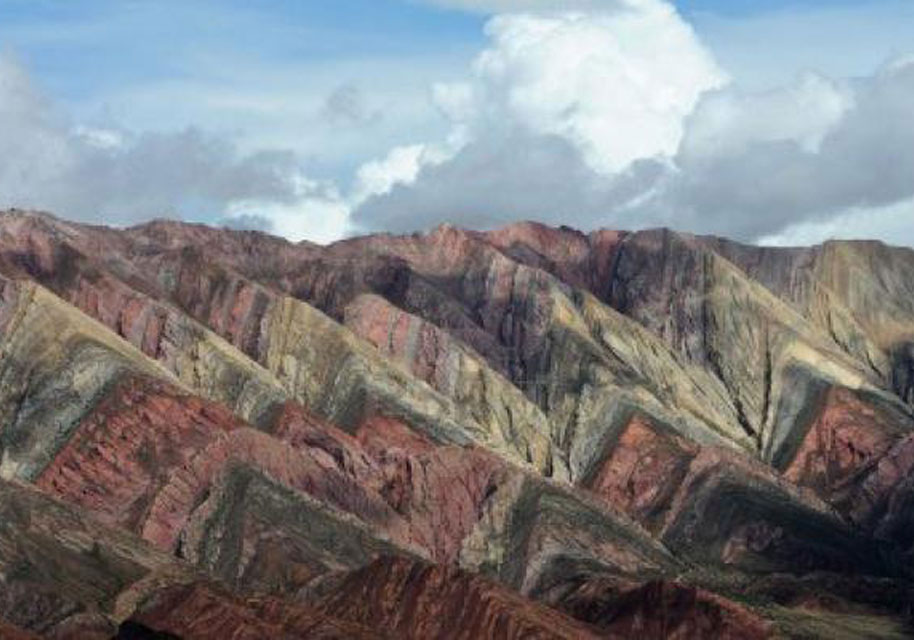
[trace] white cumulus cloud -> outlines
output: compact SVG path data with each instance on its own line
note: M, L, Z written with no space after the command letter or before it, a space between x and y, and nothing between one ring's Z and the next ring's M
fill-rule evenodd
M875 236L914 222L914 210L906 205L914 196L914 61L901 56L866 78L833 78L817 73L803 73L793 82L765 91L747 91L728 81L688 26L669 4L644 0L627 3L625 12L560 12L501 15L489 21L490 47L479 56L468 81L436 87L435 98L441 111L453 121L454 156L433 166L422 166L414 177L359 205L352 214L357 228L412 231L447 221L488 228L525 218L582 227L642 228L656 225L726 235L745 240L822 236L844 224L867 236L866 216L883 221L868 228Z
M452 121L452 133L445 146L456 150L448 161L421 166L418 175L356 208L355 223L363 227L405 230L448 219L492 225L508 221L516 216L577 221L584 227L592 220L594 210L632 202L633 186L657 175L657 169L639 170L634 163L673 156L682 141L684 122L705 92L724 86L726 76L671 4L657 0L631 0L604 4L601 10L503 14L490 19L485 30L491 44L477 57L467 81L435 86L434 98L442 113Z
M854 240L859 239L876 239L895 245L914 246L914 198L900 201L887 206L870 208L853 208L840 212L834 216L824 220L809 222L802 221L788 226L780 232L758 238L759 244L774 246L804 246L820 243L830 239Z
M806 152L817 152L823 139L853 106L853 92L846 82L840 83L817 74L806 73L795 84L757 93L748 93L732 88L706 95L687 123L685 136L680 151L682 155L691 157L732 155L740 153L753 144L765 142L794 141Z
M293 177L294 198L287 202L260 199L236 200L228 203L222 223L227 226L239 228L253 228L277 233L295 242L306 240L324 244L332 242L345 236L349 229L349 206L333 184L309 179L301 175Z
M443 110L478 139L496 130L515 126L533 134L562 136L580 149L593 169L608 173L622 169L636 159L674 153L682 135L682 120L691 112L702 93L723 84L725 76L698 41L694 33L668 3L642 0L619 12L568 12L544 15L530 14L504 15L493 18L485 28L492 44L475 61L472 83L437 88L436 94Z
M797 87L785 89L774 102L783 102L777 109L770 109L773 94L709 96L709 102L725 101L735 108L736 129L716 118L718 133L708 129L704 104L698 107L693 123L703 131L702 136L717 135L721 142L684 148L674 160L677 172L667 178L660 194L645 205L644 211L664 211L684 228L727 234L749 240L772 235L799 224L828 222L853 209L859 217L869 210L876 212L914 196L914 120L914 62L897 60L868 77L839 83L816 81L813 91L801 81ZM768 117L758 118L768 110Z
M371 197L385 195L398 185L409 185L414 183L423 168L439 164L449 159L451 154L444 149L421 144L393 148L384 158L365 163L357 171L355 187L350 197L351 201L358 204Z

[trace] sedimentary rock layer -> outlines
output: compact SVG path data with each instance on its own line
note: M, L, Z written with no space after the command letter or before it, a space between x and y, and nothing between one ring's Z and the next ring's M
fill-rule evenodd
M60 638L155 633L187 637L589 637L768 637L793 623L812 636L838 637L850 617L887 638L902 624L912 580L914 480L914 302L914 252L870 243L833 243L806 249L766 249L663 230L583 233L528 223L484 233L444 226L425 234L356 238L325 247L243 232L161 221L123 230L72 224L42 213L0 213L0 477L0 620L18 632Z

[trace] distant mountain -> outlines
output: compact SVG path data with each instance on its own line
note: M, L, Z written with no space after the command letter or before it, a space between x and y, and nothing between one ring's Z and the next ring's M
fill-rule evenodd
M834 242L811 248L762 248L664 230L584 233L526 223L484 233L444 226L424 235L360 237L324 247L248 232L162 221L122 230L76 224L35 212L0 213L0 638L691 638L903 638L914 623L914 251L868 242Z

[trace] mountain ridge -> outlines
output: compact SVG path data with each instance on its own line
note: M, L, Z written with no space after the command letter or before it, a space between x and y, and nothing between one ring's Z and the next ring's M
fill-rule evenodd
M4 481L27 482L41 499L10 497L20 510L43 509L46 499L139 545L150 545L177 567L209 582L159 630L188 637L210 637L193 619L212 603L256 628L302 633L291 618L277 619L274 606L301 607L301 620L362 634L373 616L383 621L377 635L458 637L459 620L477 620L486 637L609 637L643 631L645 637L793 637L793 627L816 628L827 638L861 623L888 637L903 637L912 599L910 515L914 497L914 408L912 400L914 325L914 252L873 243L830 243L811 248L761 248L666 230L581 232L527 222L483 233L444 225L425 234L368 236L324 246L289 242L266 234L160 220L122 230L67 222L44 213L0 212L0 437ZM116 615L88 590L49 627L0 608L0 619L25 631L61 638L89 616L105 638L131 619L148 627L178 591L167 591ZM65 561L58 570L0 581L0 604L7 598L67 597L78 578ZM401 595L359 611L354 591L379 582L398 594L428 588L430 610ZM527 602L523 621L496 609L471 614L453 600L463 588L487 595L480 602ZM0 546L0 567L6 576L22 560L12 547ZM53 555L68 547L64 532L48 531L41 539ZM456 627L430 632L434 611L445 611ZM23 292L38 291L42 306L33 308ZM111 536L95 534L103 557ZM669 619L650 613L662 601Z

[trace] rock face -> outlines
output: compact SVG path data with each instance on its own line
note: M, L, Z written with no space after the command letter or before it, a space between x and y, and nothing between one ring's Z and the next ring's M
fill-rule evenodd
M658 640L685 638L709 638L761 640L771 636L771 626L760 617L743 607L711 593L675 583L660 581L651 582L620 593L596 580L583 584L563 601L562 606L578 618L596 623L602 631L616 633L619 637Z
M384 558L346 577L333 593L322 600L320 609L332 615L338 615L388 632L391 637L416 639L425 638L490 638L502 640L519 639L586 639L598 637L593 629L543 605L536 604L492 582L453 568L419 564L403 559Z
M0 621L0 638L7 640L35 640L38 636L18 628L6 622Z
M250 640L265 638L289 639L312 638L323 640L366 640L384 637L383 632L374 624L370 627L331 618L312 608L269 598L243 600L206 585L192 584L166 587L150 595L138 608L131 618L120 625L118 638L142 637L141 633L147 633L148 637Z
M45 214L11 211L0 215L0 637L365 638L762 638L779 635L835 638L853 627L872 637L896 637L910 611L914 553L914 252L871 243L833 243L806 249L766 249L665 231L583 233L526 223L482 234L446 226L425 234L356 238L325 247L243 232L161 221L123 230L72 224Z

